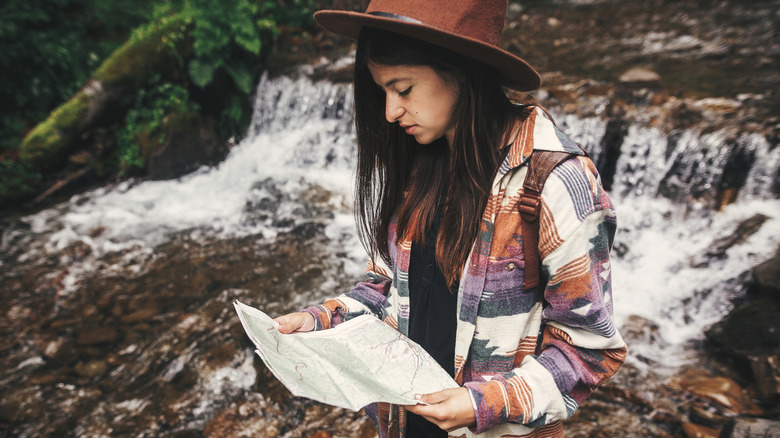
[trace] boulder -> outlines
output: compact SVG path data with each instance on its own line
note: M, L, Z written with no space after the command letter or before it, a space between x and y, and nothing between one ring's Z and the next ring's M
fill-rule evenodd
M212 119L195 113L183 114L172 114L163 120L166 140L161 144L157 142L150 142L148 147L142 147L148 178L155 180L162 180L180 177L195 170L201 166L213 164L224 158L225 150L223 143L217 136L216 122Z
M757 393L761 399L768 400L780 396L780 354L768 354L770 355L752 356L749 358L751 370L752 371Z
M750 290L753 295L771 298L780 302L780 250L779 253L767 261L756 266L752 270L752 285Z
M749 302L736 307L721 321L710 328L705 334L710 346L721 352L741 360L746 364L748 356L760 356L776 354L780 348L780 319L776 317L780 312L780 303L775 301L762 299Z
M724 237L715 240L710 244L708 249L705 254L695 257L691 263L694 268L705 268L709 266L711 262L718 260L722 260L727 258L727 252L730 248L743 243L751 236L760 230L763 225L770 217L762 214L755 214L755 215L739 223L732 233Z
M756 418L736 418L734 422L724 428L721 435L722 438L755 437L777 437L780 433L780 421Z
M694 404L698 404L700 408L707 410L713 410L721 412L725 415L763 415L763 410L753 402L744 389L735 381L727 377L714 375L702 370L692 369L684 372L670 383L670 387L678 389L693 396Z
M739 372L752 378L758 397L763 400L770 400L780 395L780 318L776 318L780 311L780 304L778 263L780 263L780 257L776 256L771 259L754 267L752 271L753 281L749 288L749 293L745 302L738 305L722 320L706 331L707 345L715 351L724 354L731 359Z

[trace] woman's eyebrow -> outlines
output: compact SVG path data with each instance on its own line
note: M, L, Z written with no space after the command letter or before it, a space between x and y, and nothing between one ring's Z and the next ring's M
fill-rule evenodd
M393 78L384 84L384 87L387 88L391 87L393 85L398 82L400 82L406 80L411 80L408 78Z

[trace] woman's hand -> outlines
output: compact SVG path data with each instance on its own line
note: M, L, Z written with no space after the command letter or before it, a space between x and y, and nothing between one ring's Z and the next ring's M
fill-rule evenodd
M296 332L308 332L313 330L315 326L315 321L313 316L306 312L295 312L275 318L274 320L279 323L278 332L285 334Z
M468 389L462 387L458 388L447 389L433 393L414 397L419 400L429 404L429 405L418 404L414 405L404 406L407 411L414 413L423 417L445 431L452 431L461 427L474 425L476 422L476 417Z

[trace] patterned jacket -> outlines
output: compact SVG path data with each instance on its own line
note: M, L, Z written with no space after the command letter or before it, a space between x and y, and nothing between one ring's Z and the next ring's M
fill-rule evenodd
M603 188L593 163L537 108L527 119L496 176L482 221L481 230L463 270L458 293L458 316L455 351L455 381L469 390L478 420L467 434L488 432L484 436L563 437L562 420L568 418L596 387L615 373L625 359L627 350L624 341L614 327L609 254L616 229L616 218L613 206ZM408 336L409 308L409 289L408 278L411 241L396 242L396 226L390 225L390 263L389 267L378 258L375 266L369 263L367 280L356 285L350 292L307 310L315 316L316 329L326 329L360 314L372 313ZM523 290L524 264L518 204L530 154L534 149L571 152L579 155L557 166L544 185L540 218L539 253L542 259L541 271L547 282L545 289ZM377 414L380 437L404 436L405 412L401 407L380 404Z

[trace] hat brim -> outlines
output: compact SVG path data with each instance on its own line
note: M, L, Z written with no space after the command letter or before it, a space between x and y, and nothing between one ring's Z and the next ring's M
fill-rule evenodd
M496 68L501 76L503 85L521 91L530 91L538 89L541 85L541 77L537 71L521 58L507 51L488 43L460 35L422 23L402 20L383 16L377 16L364 13L333 10L325 10L314 13L314 19L319 25L330 32L357 41L361 29L366 26L397 33L418 39L453 51L480 61Z

